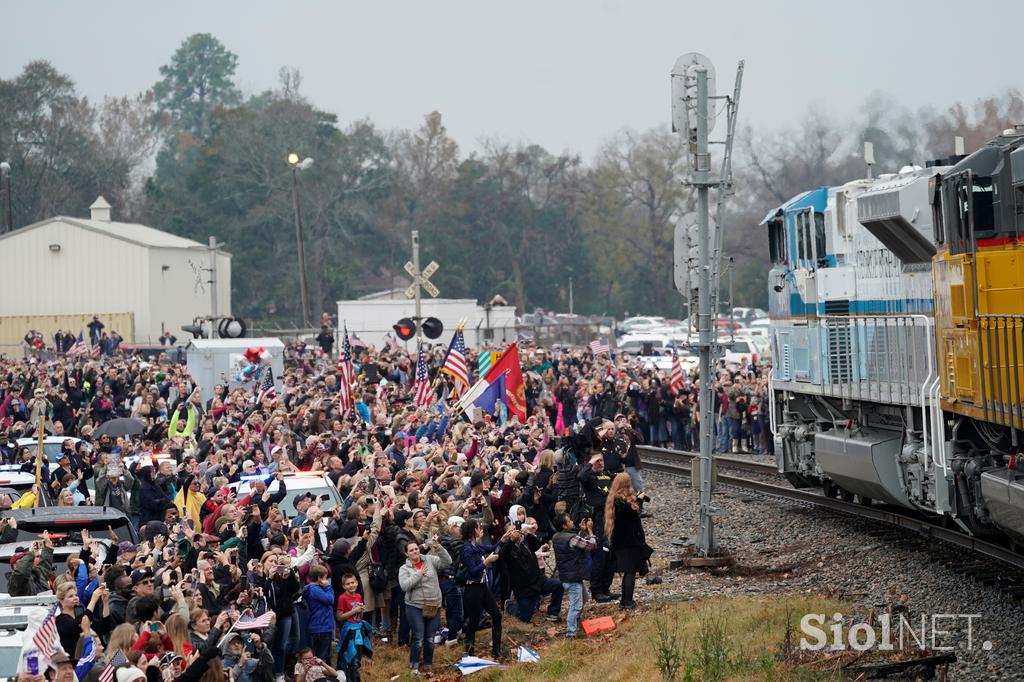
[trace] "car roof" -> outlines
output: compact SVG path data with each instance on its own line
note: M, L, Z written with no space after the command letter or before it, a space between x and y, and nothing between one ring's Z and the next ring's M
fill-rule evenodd
M85 527L92 531L105 530L108 526L127 527L133 540L137 540L137 534L128 517L116 508L104 506L53 506L24 509L13 509L0 511L0 516L15 519L20 530L39 532L46 530L80 530Z

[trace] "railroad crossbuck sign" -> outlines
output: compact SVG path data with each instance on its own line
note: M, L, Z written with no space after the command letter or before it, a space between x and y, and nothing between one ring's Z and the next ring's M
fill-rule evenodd
M440 267L436 261L432 261L424 268L422 272L418 273L415 265L411 260L405 264L404 268L413 279L413 283L405 290L406 297L410 299L415 298L417 286L421 287L433 297L437 297L440 293L438 289L429 279L437 270Z

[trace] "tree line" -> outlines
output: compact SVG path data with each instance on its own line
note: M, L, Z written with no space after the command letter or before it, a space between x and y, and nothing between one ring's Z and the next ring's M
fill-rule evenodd
M282 68L276 88L245 95L233 83L238 58L209 33L189 36L161 69L152 89L137 96L107 97L95 103L79 95L72 80L44 60L27 64L19 74L0 83L0 159L10 162L14 226L22 226L56 215L81 215L99 193L115 205L115 220L145 223L204 243L212 234L233 254L233 312L256 321L293 325L301 321L290 169L284 160L291 151L315 160L310 168L298 171L312 312L332 310L337 300L406 285L410 229L420 230L424 262L434 259L443 265L433 279L445 296L489 300L498 293L525 313L538 308L566 312L572 277L576 312L587 314L660 314L681 318L684 302L672 285L672 240L674 222L693 205L685 184L690 152L680 137L663 128L612 134L588 164L578 154L551 152L538 145L489 138L477 152L465 153L447 132L441 112L428 112L415 130L380 130L368 119L343 122L302 95L300 72ZM969 104L954 103L944 110L911 111L882 95L868 96L860 110L840 121L815 108L789 129L768 131L744 125L736 144L735 191L723 222L724 276L732 279L735 305L762 306L766 300L767 239L758 224L766 212L801 191L864 176L861 142L874 142L877 173L953 153L953 135L963 135L971 151L1004 128L1024 120L1024 98L1013 90Z

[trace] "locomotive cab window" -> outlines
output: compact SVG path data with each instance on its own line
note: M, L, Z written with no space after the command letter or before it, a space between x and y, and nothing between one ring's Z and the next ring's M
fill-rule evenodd
M816 259L823 259L827 253L825 223L823 214L814 212L814 235L816 251L815 255Z
M971 185L971 210L973 210L973 228L975 240L990 238L996 234L994 215L994 198L992 177L973 177Z
M770 256L773 263L784 263L786 260L786 253L784 225L782 219L775 219L768 224Z

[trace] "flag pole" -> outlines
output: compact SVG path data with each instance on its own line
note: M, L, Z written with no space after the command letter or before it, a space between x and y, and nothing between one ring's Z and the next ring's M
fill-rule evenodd
M34 500L33 507L38 507L40 498L42 494L41 479L42 461L44 449L45 429L45 415L40 415L39 430L36 464L35 479L35 484L37 492L36 499Z

